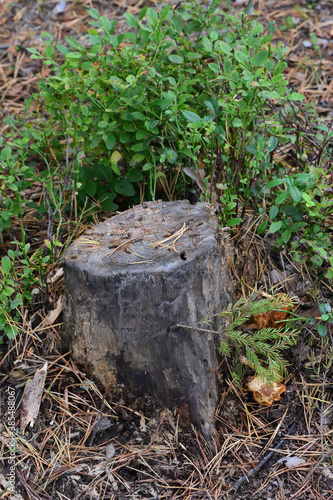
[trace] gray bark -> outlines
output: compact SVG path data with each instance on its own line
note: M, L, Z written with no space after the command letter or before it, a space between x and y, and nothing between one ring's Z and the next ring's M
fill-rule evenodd
M65 287L66 301L64 342L66 349L71 349L74 357L90 376L96 378L107 388L122 383L137 395L148 394L171 409L188 404L192 422L209 440L215 436L214 415L218 399L218 390L216 377L217 359L213 336L175 325L196 325L207 314L217 313L231 301L233 288L225 257L223 240L217 226L217 220L209 205L202 203L195 205L183 202L149 203L129 210L93 227L70 246L64 255ZM182 229L187 229L179 239L174 238L159 245L153 246Z

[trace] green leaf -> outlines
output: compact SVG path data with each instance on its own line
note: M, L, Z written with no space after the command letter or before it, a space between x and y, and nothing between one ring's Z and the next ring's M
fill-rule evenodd
M189 52L186 54L186 58L189 62L190 61L202 58L202 54L195 52Z
M80 47L79 44L76 39L70 36L65 36L65 38L69 46L75 49L78 49Z
M128 143L130 141L131 135L130 133L126 132L121 132L119 136L119 141L123 144Z
M146 120L145 123L146 128L151 131L153 131L155 130L157 126L160 122L159 120Z
M269 139L268 153L274 151L278 144L278 139L275 137L271 136Z
M284 243L286 243L290 240L291 236L291 234L292 234L290 229L289 228L283 232L281 236Z
M295 92L287 96L288 99L292 101L301 101L305 98L304 95L303 95L299 93Z
M43 32L41 35L42 41L47 44L52 44L53 40L53 39L52 35L46 32Z
M10 219L11 215L11 211L5 210L4 210L1 212L1 216L4 221L6 221Z
M144 6L146 7L143 7L139 13L138 19L141 21L144 17L147 11L148 7L149 6Z
M93 181L92 183L91 181L87 183L85 187L85 191L88 196L93 197L95 196L97 189L97 183Z
M15 299L10 302L10 309L12 310L17 308L21 303L20 297Z
M163 153L166 157L166 161L167 161L172 164L176 163L176 162L178 158L177 152L170 148L165 148L164 150L163 148Z
M163 20L167 18L171 9L171 7L170 5L165 5L160 13L160 19ZM169 19L172 18L173 14L172 12L170 17L169 15Z
M108 33L112 30L112 24L110 20L106 17L105 16L101 16L100 19L100 23L104 31Z
M11 265L12 265L10 258L7 256L3 257L2 257L1 261L1 265L2 271L5 275L8 275L11 269Z
M318 253L322 254L321 255L324 259L328 259L328 254L324 247L318 246L314 246L314 251L315 249ZM306 223L301 223L303 224L304 224L303 228L306 224ZM298 224L302 224L300 223L298 223Z
M191 123L197 123L197 122L202 119L195 113L191 111L185 110L186 111L182 111L183 116Z
M138 144L134 144L131 148L132 151L137 152L143 151L145 150L145 146L144 143L136 143Z
M100 14L99 14L98 10L93 7L89 9L87 9L87 13L92 17L96 19L99 19L100 18Z
M310 260L315 266L320 267L323 263L323 258L321 256L317 255L313 255Z
M14 339L18 332L17 328L13 325L6 325L5 332L5 333L9 340L10 339Z
M326 314L331 312L331 307L329 303L320 303L318 307L319 307L319 311L323 314Z
M99 37L89 35L88 38L89 38L89 42L94 46L101 46L102 44L102 39ZM94 51L96 54L97 50L97 49L95 49Z
M111 43L114 48L117 48L120 42L119 43L118 37L117 37L114 35L110 35L109 39Z
M146 137L147 135L147 130L143 129L138 129L135 136L138 141L140 141Z
M116 193L106 193L103 197L101 202L102 208L105 211L111 212L115 211L119 208L118 205L113 202L114 198L116 197Z
M36 140L41 140L42 138L42 137L39 133L34 130L31 131L31 132L33 136Z
M272 206L269 212L269 215L270 219L274 219L277 215L279 210L277 206Z
M213 41L219 40L218 39L219 36L217 31L212 31L210 34L210 39Z
M263 65L266 60L268 55L268 51L266 50L262 50L256 54L255 55L253 59L253 64L256 66L263 66Z
M82 105L81 103L80 107L81 111L84 116L88 116L89 114L89 109L86 105Z
M325 337L327 335L327 331L324 325L320 324L317 327L318 334L322 337Z
M249 55L239 50L236 50L234 56L237 61L241 63L245 63L249 61Z
M80 52L69 52L65 55L66 59L73 60L77 60L81 59L82 55Z
M131 162L133 164L138 163L144 160L146 156L140 153L137 153L132 157ZM130 179L129 175L126 177L131 181L133 181L133 179Z
M202 43L204 48L207 52L211 52L213 47L212 48L212 43L210 39L206 36L204 36L202 40Z
M302 195L298 188L296 186L292 185L289 186L289 191L290 195L294 202L298 203L302 199Z
M122 159L122 155L118 152L120 151L115 150L112 154L110 159L111 167L112 170L115 174L120 176L121 174L120 170L118 166L118 161L119 163Z
M279 61L276 65L273 71L273 75L275 76L281 74L287 66L287 63L284 61Z
M53 45L47 45L45 48L45 56L51 58L52 58L54 54L54 50L52 46Z
M151 170L154 166L154 164L149 162L147 163L144 165L143 164L142 170L145 171Z
M8 146L7 146L1 151L1 155L0 156L2 160L4 160L10 156L11 154L11 148Z
M143 121L145 121L147 118L143 113L139 112L132 112L131 114L133 118Z
M132 85L136 82L136 78L135 76L131 74L132 75L128 75L126 78L126 81L131 85Z
M126 12L124 15L125 18L127 23L130 27L135 29L139 27L139 24L137 20L133 14Z
M237 225L241 223L242 221L243 223L243 219L241 218L234 218L227 220L227 226L232 227Z
M252 8L253 0L249 0L246 6L244 11L245 15L250 15L251 13Z
M281 221L276 221L278 222L273 222L270 227L269 229L269 233L274 233L278 231L279 231L279 230L282 226L283 222Z
M268 225L268 221L264 220L266 221L264 221L258 226L257 233L259 234L263 234L266 230Z
M213 63L209 63L208 65L211 70L215 73L220 73L221 69L220 68L217 64Z
M181 18L180 20L179 16L175 15L172 21L173 25L175 28L178 34L180 34L183 28Z
M235 118L232 123L233 127L237 128L239 127L243 127L243 123L241 119L237 118Z
M69 48L63 45L59 44L57 44L56 47L59 52L64 55L66 55L70 50Z
M216 41L214 45L215 50L220 51L228 55L231 55L232 51L231 47L225 42L223 41Z
M331 267L329 267L325 275L325 276L328 280L332 280L333 278L333 268Z
M298 206L292 205L290 205L286 207L285 212L287 216L290 216L293 221L294 222L298 222L302 221L303 216L301 208Z
M290 196L288 191L284 191L278 195L275 199L275 203L278 205L284 203L288 198Z
M116 137L111 133L107 134L106 133L103 137L105 143L108 150L112 150L116 142Z
M150 7L147 10L146 14L146 18L149 23L153 25L157 24L158 20L158 16L157 11Z
M259 93L263 98L268 99L276 99L281 98L280 94L278 92L274 91L262 91Z
M276 178L277 179L274 179L268 182L266 185L268 188L276 187L276 186L281 184L284 183L284 179L280 179Z
M106 128L108 126L108 122L104 120L103 120L98 123L98 127L102 129Z
M119 179L121 180L116 181L114 188L117 193L124 196L132 196L136 193L133 186L128 180L124 179Z
M176 64L183 64L184 62L184 58L182 56L176 55L170 55L169 58L170 61Z
M143 178L143 177L140 171L136 170L137 169L132 169L127 175L127 180L129 180L131 182L138 182L142 180ZM132 158L132 162L133 160L135 158ZM136 154L135 156L137 156Z

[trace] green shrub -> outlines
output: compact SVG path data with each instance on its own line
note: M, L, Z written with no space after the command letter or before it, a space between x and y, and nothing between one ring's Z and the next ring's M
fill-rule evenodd
M45 65L53 66L52 75L39 82L39 92L32 97L40 103L42 114L51 117L36 130L30 130L41 151L51 144L60 163L65 159L66 169L81 205L87 198L108 211L116 210L121 200L138 201L142 186L146 186L145 198L155 199L158 180L177 179L177 190L184 193L184 176L179 174L185 166L198 171L198 157L204 166L200 174L206 197L216 197L217 188L223 208L222 218L226 224L235 225L241 221L238 211L237 196L244 197L244 205L261 197L265 191L263 180L272 166L272 153L283 136L281 123L270 110L269 101L273 99L282 105L288 100L301 100L302 96L289 90L283 72L286 66L285 57L288 50L281 42L274 47L271 43L276 25L270 21L266 35L262 25L245 15L239 16L219 12L217 0L206 10L193 0L172 11L168 5L160 11L145 7L137 19L129 13L124 14L131 31L115 36L115 21L111 21L92 8L88 10L92 19L85 44L66 36L67 46L57 44L55 49L64 56L64 62L58 65L51 35L43 34L46 45L43 57L34 49L29 49L34 59L43 59Z
M61 210L63 199L57 188L59 181L55 183L54 174L46 176L37 174L34 168L25 163L25 152L15 153L9 145L2 149L0 156L0 231L1 241L5 248L10 247L5 255L0 258L0 345L3 341L4 334L8 339L13 339L19 330L22 321L23 307L32 302L34 292L47 288L47 273L49 268L56 263L59 256L55 255L55 248L61 246L60 240L60 233L64 226L61 216ZM51 235L50 240L44 239L45 245L33 252L31 247L31 243L27 241L25 216L28 209L32 214L31 207L45 210L48 215L48 224L47 233ZM49 207L39 207L29 200L28 190L36 181L43 186L44 195ZM19 230L20 239L13 239L13 227ZM17 150L25 141L22 139L14 144ZM0 138L0 148L3 142ZM72 231L72 238L76 232ZM45 170L49 174L52 172Z
M323 267L326 271L325 277L331 280L333 276L332 224L333 218L333 193L331 187L332 173L333 131L313 117L311 121L310 130L300 131L299 123L295 125L295 130L289 130L287 135L295 145L299 167L302 173L290 173L291 168L279 168L273 178L266 185L267 191L270 195L273 203L270 207L269 214L270 226L267 219L261 223L257 230L259 234L263 233L269 225L269 233L279 233L276 242L277 246L287 245L292 252L296 262L305 263L312 268L318 269ZM315 156L315 161L309 162L308 155Z

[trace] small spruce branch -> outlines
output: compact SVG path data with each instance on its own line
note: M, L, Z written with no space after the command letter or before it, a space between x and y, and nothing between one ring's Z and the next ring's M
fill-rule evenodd
M286 296L269 296L263 299L257 300L257 294L253 293L249 298L242 298L233 305L229 305L224 311L214 315L206 315L197 326L176 325L201 332L219 335L221 339L220 352L228 357L232 357L232 347L236 354L232 373L239 373L237 380L242 377L237 366L237 360L243 351L250 366L254 369L256 376L269 381L276 381L281 377L288 363L282 358L282 352L296 344L297 332L289 328L284 330L266 327L260 330L256 330L251 332L243 331L244 324L248 322L257 314L264 314L273 311L285 312L287 307L293 309L293 300L286 300ZM218 317L223 322L218 330L200 327L199 325L211 326Z

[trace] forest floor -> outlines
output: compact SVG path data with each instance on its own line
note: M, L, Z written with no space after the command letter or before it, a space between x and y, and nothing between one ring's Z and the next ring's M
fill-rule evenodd
M0 353L1 420L0 425L1 453L12 445L5 414L10 394L15 394L15 427L26 418L21 407L24 384L47 362L46 383L36 424L15 435L16 480L14 492L7 492L9 465L0 455L0 498L21 499L120 499L144 500L163 499L216 499L220 498L282 500L333 500L333 438L332 367L323 343L308 328L301 332L298 345L288 353L291 366L285 385L287 389L281 400L268 407L257 405L251 396L233 383L227 369L222 373L223 385L216 414L216 424L221 441L214 453L185 417L158 407L149 397L137 399L122 387L116 388L112 394L105 394L97 384L85 376L66 353L61 352L60 341L62 328L59 301L63 288L62 272L60 267L54 274L47 299L35 307L33 318L27 314L24 331ZM37 88L38 73L46 77L51 69L30 58L27 46L42 50L41 32L51 33L58 44L67 34L80 39L86 31L89 19L85 7L95 7L105 16L118 19L121 31L125 10L136 15L148 0L67 0L64 12L54 13L59 0L0 0L0 130L3 138L10 130L3 120L8 115L23 116L24 102ZM287 0L254 0L254 12L265 26L271 19L277 22L276 38L291 48L286 75L291 85L315 105L320 116L328 122L333 120L333 2L329 0L291 2ZM332 301L333 289L317 283L317 278L295 264L287 281L275 281L288 263L287 256L281 252L270 253L271 243L256 240L247 227L235 234L233 241L235 250L234 273L237 298L241 295L241 282L251 291L256 285L269 293L273 286L281 292L293 293L303 305L305 313L315 318L319 313L315 298L318 293L328 302ZM35 243L45 240L47 224L31 220L29 236ZM243 9L246 2L231 2L231 8ZM37 198L41 193L41 186L35 186L31 195ZM0 241L1 252L5 252L6 242ZM291 456L295 462L282 461Z

